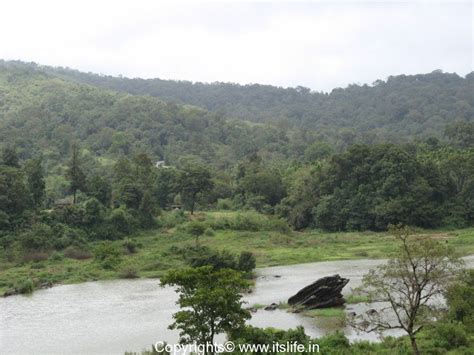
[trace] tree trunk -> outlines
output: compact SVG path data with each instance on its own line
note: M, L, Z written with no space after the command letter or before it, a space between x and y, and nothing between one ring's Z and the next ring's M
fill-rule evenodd
M413 353L416 355L420 355L420 352L417 345L415 336L414 335L410 335L411 347L412 345Z
M191 215L193 215L194 211L194 203L195 205L194 199L191 201L190 210Z

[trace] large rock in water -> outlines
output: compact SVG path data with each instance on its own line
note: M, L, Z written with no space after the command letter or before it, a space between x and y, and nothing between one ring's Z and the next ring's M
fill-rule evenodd
M293 296L288 299L288 304L292 306L310 309L322 308L340 306L344 304L345 300L342 295L341 292L344 287L349 281L349 279L343 278L338 275L324 277L305 287Z

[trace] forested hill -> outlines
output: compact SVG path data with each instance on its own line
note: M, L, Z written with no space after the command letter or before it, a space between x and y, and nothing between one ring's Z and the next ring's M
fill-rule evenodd
M470 73L464 78L454 74L437 71L428 74L391 76L385 81L379 80L371 85L351 85L344 89L335 89L329 94L312 92L308 89L301 87L285 89L266 85L242 85L227 83L216 83L208 84L156 79L131 79L82 73L78 71L45 67L46 72L83 83L132 94L157 96L165 100L199 106L215 112L221 112L225 115L255 122L268 122L283 121L287 125L300 127L304 129L318 129L331 134L342 129L348 130L346 139L354 139L353 135L362 135L366 143L385 141L400 142L414 137L441 136L447 124L457 121L472 121L474 116L474 73Z
M239 120L229 120L199 107L169 103L154 97L124 94L66 80L29 66L4 63L0 67L0 140L2 146L14 146L22 159L26 159L41 151L46 160L59 161L68 158L71 144L75 141L94 155L116 158L122 156L132 156L138 152L145 152L155 159L165 159L172 164L180 157L193 153L215 166L229 166L250 153L266 151L286 156L288 151L299 151L288 147L288 138L279 130L273 127L247 123Z
M198 155L207 162L219 167L230 167L247 155L257 153L267 161L281 158L311 161L327 151L329 143L331 150L340 151L355 143L405 142L430 137L443 137L447 125L474 120L474 73L465 77L437 72L425 75L392 77L373 86L351 86L346 89L337 89L330 94L312 93L305 88L287 89L259 85L243 86L231 84L194 84L187 82L115 78L83 73L73 70L47 67L20 62L0 61L0 139L4 145L15 146L22 158L27 158L36 151L41 150L45 156L57 161L69 154L69 145L75 140L80 141L82 146L96 155L115 158L122 155L130 156L138 152L145 152L155 159L165 159L173 164L179 157L189 154Z

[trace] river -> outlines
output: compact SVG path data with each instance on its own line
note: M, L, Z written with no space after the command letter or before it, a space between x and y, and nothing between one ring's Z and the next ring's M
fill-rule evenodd
M39 290L28 296L19 295L0 299L0 354L122 354L126 351L138 351L148 348L159 339L176 344L179 334L166 328L172 321L172 315L177 309L176 302L177 296L171 288L161 288L157 279L139 279L89 282L79 284L55 286L49 289ZM245 297L248 305L284 302L301 288L321 277L338 274L351 280L344 290L345 295L350 293L350 289L358 286L367 270L384 261L378 260L350 260L312 263L257 269L257 278L254 291ZM376 335L358 334L348 327L342 327L325 318L314 319L282 310L268 311L260 310L253 314L249 323L256 326L286 329L302 325L308 335L315 337L340 329L352 340L361 339L376 340ZM465 258L467 266L474 266L474 256ZM347 308L354 308L358 313L363 305L348 305Z

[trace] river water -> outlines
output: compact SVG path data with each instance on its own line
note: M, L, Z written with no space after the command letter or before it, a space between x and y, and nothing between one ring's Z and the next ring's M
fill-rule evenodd
M161 288L157 279L140 279L90 282L71 285L62 285L34 292L31 296L18 295L0 299L0 354L122 354L126 351L138 351L148 348L159 339L172 344L178 341L178 332L167 329L172 320L172 315L177 309L176 302L177 296L171 288ZM312 263L257 269L256 285L253 292L245 297L248 305L284 302L301 288L321 277L338 274L351 280L344 290L345 295L350 293L350 289L359 286L362 277L369 269L384 261L378 260L354 260ZM253 314L249 323L256 326L287 329L302 325L309 336L317 337L341 329L351 340L362 339L376 340L376 335L358 334L348 327L342 326L333 320L322 317L315 319L281 310L269 311L260 310ZM348 311L354 310L358 313L363 310L364 305L347 305ZM465 258L466 264L472 267L474 263L474 256Z

